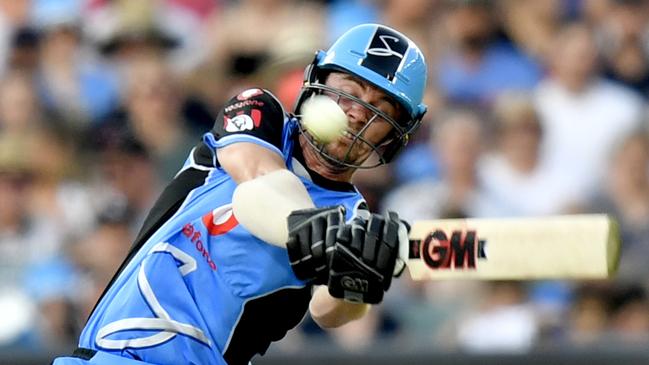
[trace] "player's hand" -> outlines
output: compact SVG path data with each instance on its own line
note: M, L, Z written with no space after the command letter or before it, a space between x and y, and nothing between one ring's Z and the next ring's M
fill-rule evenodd
M381 302L385 291L389 289L393 275L400 274L400 270L395 270L399 253L400 244L407 245L407 226L398 217L397 213L389 212L386 216L371 214L368 220L357 217L349 224L340 229L336 241L330 263L331 267L328 284L329 292L333 297L340 298L353 302L376 304ZM406 242L399 242L404 240L404 229Z
M338 232L345 223L345 210L343 206L326 207L293 211L287 218L288 224L289 237L286 245L291 266L297 278L319 285L327 284L329 276L330 262Z

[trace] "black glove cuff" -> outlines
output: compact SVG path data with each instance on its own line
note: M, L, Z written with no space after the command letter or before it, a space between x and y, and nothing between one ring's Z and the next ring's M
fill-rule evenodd
M330 294L334 297L357 303L377 304L382 301L384 293L384 277L378 272L362 262L359 258L346 247L337 243L334 249L328 283L328 289Z

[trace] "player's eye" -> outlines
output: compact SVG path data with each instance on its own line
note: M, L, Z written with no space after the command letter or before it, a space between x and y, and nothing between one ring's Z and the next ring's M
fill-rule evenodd
M338 103L341 107L345 111L354 107L357 103L351 99L348 98L343 96L339 96L338 99Z

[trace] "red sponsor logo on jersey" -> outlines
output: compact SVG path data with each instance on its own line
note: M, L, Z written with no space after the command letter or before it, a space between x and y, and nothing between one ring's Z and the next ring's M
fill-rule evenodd
M238 222L235 217L232 211L231 204L227 204L218 208L203 216L202 220L210 235L220 235L228 232L238 225Z
M237 97L238 100L244 100L263 94L262 90L258 88L254 88L252 89L248 89L240 93Z
M208 252L206 247L201 238L201 232L195 228L193 224L187 223L183 228L182 232L185 237L191 242L194 247L205 260L210 267L214 272L217 268L211 257Z

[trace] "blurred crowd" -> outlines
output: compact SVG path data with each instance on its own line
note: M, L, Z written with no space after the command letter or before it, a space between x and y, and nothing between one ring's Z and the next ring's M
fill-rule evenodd
M290 111L301 84L304 66L312 60L314 51L325 47L349 27L369 21L394 26L418 43L429 61L428 113L423 127L394 164L358 174L355 180L373 211L396 210L407 220L453 217L507 217L583 213L608 213L619 220L624 243L618 276L611 281L495 282L451 281L416 283L405 277L395 281L384 302L364 319L325 334L308 319L279 344L279 351L297 351L306 340L361 352L385 341L415 347L474 352L528 352L536 349L584 346L646 346L649 342L649 0L322 0L0 0L0 349L54 350L73 347L87 316L124 257L146 213L203 132L210 129L222 103L251 85L271 89Z

